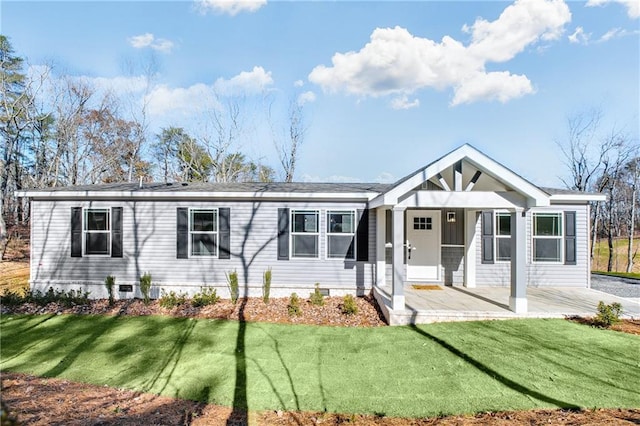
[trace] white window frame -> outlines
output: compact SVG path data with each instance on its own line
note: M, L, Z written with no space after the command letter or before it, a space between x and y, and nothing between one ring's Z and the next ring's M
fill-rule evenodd
M531 235L532 239L531 244L531 258L533 263L544 264L564 264L564 213L560 211L544 211L542 212L533 212L531 222ZM535 255L535 239L548 239L559 240L559 256L558 260L536 260ZM559 217L559 235L555 236L536 236L536 218L539 216L555 216Z
M338 209L334 210L328 210L325 212L326 230L325 241L326 251L325 249L326 258L330 260L355 260L356 258L357 243L356 232L357 227L356 223L357 217L357 212L353 209ZM353 250L352 257L336 256L331 256L329 252L329 240L331 236L340 236L345 237L352 236ZM348 213L352 215L352 232L347 233L343 232L338 233L330 232L329 228L330 226L330 219L329 221L330 214L344 214Z
M320 259L320 231L321 227L320 225L321 211L318 209L292 209L290 213L290 224L289 243L290 259L303 260ZM315 236L317 243L317 251L316 256L296 256L294 253L294 236ZM309 214L311 213L316 215L316 232L294 232L295 226L294 216L297 214Z
M82 226L82 251L84 256L109 257L111 256L112 237L111 214L111 207L88 207L83 209ZM87 234L91 233L100 233L108 235L107 246L107 253L88 253L86 242ZM87 229L88 225L88 214L91 212L106 212L107 214L106 222L107 228L106 230L91 230Z
M189 257L195 257L197 258L202 257L213 258L217 258L219 253L219 213L218 208L189 208L188 225L189 236L188 240L189 246ZM193 241L192 236L195 234L211 234L215 236L215 254L193 254ZM191 229L193 224L192 220L194 212L206 212L211 213L215 215L215 227L214 231L195 231Z
M511 213L504 211L495 211L494 214L494 258L496 263L511 263L511 254L509 254L509 259L499 259L498 239L507 239L511 240L512 235L511 222L510 225L510 235L499 235L499 225L498 220L499 216L505 216L509 218L509 221L511 221Z

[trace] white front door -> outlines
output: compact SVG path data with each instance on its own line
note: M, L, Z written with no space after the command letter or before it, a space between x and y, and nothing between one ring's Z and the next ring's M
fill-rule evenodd
M407 253L407 281L440 281L441 259L441 252L440 248L441 238L441 212L432 210L407 210L407 223L406 221L407 233L406 247Z

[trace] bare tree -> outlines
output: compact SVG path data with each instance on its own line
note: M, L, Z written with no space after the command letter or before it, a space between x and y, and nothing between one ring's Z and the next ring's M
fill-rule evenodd
M630 160L625 167L624 172L628 203L626 214L627 214L627 263L626 272L629 273L633 272L634 263L634 259L637 254L637 248L634 252L634 240L636 225L636 216L638 213L638 209L637 205L639 200L638 194L640 181L640 158L636 149L635 157Z
M294 180L299 153L299 147L303 144L305 135L307 128L304 121L304 108L302 103L297 99L292 99L289 104L287 120L287 129L285 132L279 132L275 127L273 117L270 106L269 115L269 119L272 129L274 144L278 153L279 161L282 168L283 178L284 182L293 182ZM284 137L279 135L284 133Z
M600 125L603 115L600 109L593 108L573 114L567 120L568 134L566 140L556 141L563 155L565 164L569 171L570 179L562 179L567 188L582 191L604 192L608 185L619 177L615 169L621 159L621 152L625 150L621 142L621 134L614 130L608 137L602 137L600 133ZM602 206L600 202L592 203L590 256L593 260L594 250L597 240ZM608 211L611 211L613 201L609 199Z

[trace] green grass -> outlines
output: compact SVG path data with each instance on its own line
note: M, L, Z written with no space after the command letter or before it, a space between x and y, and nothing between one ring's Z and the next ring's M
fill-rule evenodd
M638 355L640 337L585 326L562 320L523 320L437 324L415 327L337 328L156 317L58 316L3 316L0 320L1 334L0 369L125 388L257 410L310 410L415 417L500 410L517 410L546 407L640 407L640 359Z
M640 279L640 273L636 273L616 272L596 271L592 271L593 273L601 275L607 275L611 276L627 278Z

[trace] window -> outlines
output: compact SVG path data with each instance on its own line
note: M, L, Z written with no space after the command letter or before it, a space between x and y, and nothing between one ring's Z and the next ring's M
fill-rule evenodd
M561 262L562 258L562 215L559 213L534 213L533 218L533 260L536 262Z
M414 217L413 229L416 230L431 230L432 228L432 218L430 217Z
M84 209L84 224L83 228L84 238L84 253L87 255L109 255L111 246L110 209Z
M218 244L218 209L192 209L190 212L190 222L189 229L191 245L191 256L216 256Z
M328 258L336 258L353 260L355 258L354 254L355 230L355 211L327 211L327 252Z
M319 250L319 212L316 210L293 210L291 214L291 253L293 258L318 258Z
M496 261L511 261L511 217L510 213L496 213L496 232L495 236L496 242Z

